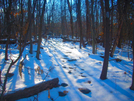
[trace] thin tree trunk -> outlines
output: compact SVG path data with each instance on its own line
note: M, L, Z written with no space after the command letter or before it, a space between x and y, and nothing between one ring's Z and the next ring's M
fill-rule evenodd
M96 54L96 49L95 48L96 42L95 35L95 31L94 18L93 10L94 0L91 0L92 4L91 5L92 11L91 9L92 21L92 53L95 54Z
M70 20L71 30L72 40L74 35L73 28L73 23L72 10L72 0L71 0L71 4L70 6L69 0L67 0L69 10L70 14Z
M62 35L65 35L64 30L64 19L63 14L63 10L62 1L64 0L60 0L61 8L61 31Z
M20 42L19 45L19 50L21 54L22 43L21 40L22 40L23 32L23 5L22 0L21 1L21 8L20 6L21 10L21 16L20 20L21 24L20 32L19 41Z
M114 54L114 50L115 51L117 45L118 45L120 37L121 31L123 24L124 17L127 12L126 10L129 2L128 0L125 0L125 4L123 9L123 13L121 13L122 9L120 7L120 2L122 1L119 0L117 1L118 3L119 17L119 25L118 30L115 41L114 42L110 55L112 58Z
M113 8L114 10L113 5L113 0L111 0L112 6L111 19L111 28L110 41L110 47L112 43L113 31Z
M90 14L89 9L89 1L87 0L85 0L86 6L86 41L89 41L90 37L91 39L90 32L90 22L89 15L90 17L89 12Z
M37 49L36 58L39 59L40 50L41 40L42 28L42 24L44 21L44 16L45 8L46 0L44 0L43 9L42 8L42 13L40 21L39 34L38 44Z
M110 25L109 27L110 23L109 16L110 16L109 12L110 14L109 9L109 0L105 0L105 4L106 14L106 40L105 38L106 42L105 53L104 59L103 66L101 74L100 79L104 80L107 79L107 73L108 67L109 53L110 46L109 39L109 35L110 31L109 33Z
M134 28L133 30L133 40L132 44L133 48L132 46L133 52L133 70L132 79L132 83L130 87L131 90L134 90ZM134 23L133 26L134 27ZM134 21L134 18L133 19Z
M81 14L81 0L78 0L77 7L77 11L78 15L77 13L78 18L77 16L78 20L78 23L80 35L80 50L81 48L83 43L83 47L85 47L84 40L83 40L82 27Z
M105 40L106 28L105 30L106 26L105 24L106 22L105 21L106 17L105 19L105 14L104 9L103 0L100 0L101 4L101 8L103 17L103 23L102 27L103 35L102 39L103 41L103 47L105 47L105 43L106 45Z
M5 60L8 60L8 48L10 40L11 30L10 26L8 26L7 30L8 36L6 44L5 56ZM7 25L10 23L10 13L12 4L12 0L9 0L9 6L7 11L6 11Z
M30 49L29 53L32 54L33 52L32 37L31 29L31 25L29 30L30 40ZM31 8L30 10L31 6L31 0L28 0L28 20L30 20L31 12ZM32 20L31 24L33 22ZM34 13L34 12L33 11L33 13Z
M110 56L113 57L114 53L115 50L117 45L118 45L120 36L121 31L123 23L123 21L122 19L119 23L119 27L118 30L115 41L114 42L113 47L111 51Z

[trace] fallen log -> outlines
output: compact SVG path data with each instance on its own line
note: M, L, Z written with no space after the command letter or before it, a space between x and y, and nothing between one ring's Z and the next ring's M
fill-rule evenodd
M24 98L27 98L31 96L36 95L41 92L48 89L52 89L54 87L58 87L59 86L58 82L59 84L59 80L60 79L56 78L54 79L40 83L28 88L26 88L22 90L15 91L14 93L7 94L3 96L2 101L13 101ZM0 99L1 101L1 96Z

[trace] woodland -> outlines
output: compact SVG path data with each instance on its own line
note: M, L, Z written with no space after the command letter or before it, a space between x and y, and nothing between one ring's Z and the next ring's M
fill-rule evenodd
M115 54L114 54L117 48L123 50L125 46L129 47L132 53L130 57L128 52L128 58L133 64L132 68L131 85L129 85L129 89L133 91L134 89L134 52L133 48L134 44L134 0L0 0L0 52L1 56L0 61L0 83L1 87L0 96L0 100L2 101L9 98L5 98L6 90L6 86L8 81L9 75L14 76L10 72L14 65L19 64L18 68L20 77L22 78L22 75L20 71L23 71L22 67L27 56L24 51L28 45L29 49L28 54L35 54L35 58L39 61L41 60L41 53L43 39L46 42L53 38L57 39L61 38L64 42L79 43L79 49L85 49L89 46L91 46L92 50L90 54L98 54L98 45L103 47L104 49L102 69L99 78L101 80L107 80L109 61L111 58L117 61L122 61L118 58L114 58ZM46 88L43 88L43 90L48 90L58 86L58 80L52 78L52 81L45 81L44 86L46 82ZM5 77L2 76L2 61L9 63L6 70ZM14 50L15 49L19 50L17 58L12 59L10 50ZM4 53L4 58L2 58L2 53ZM37 46L36 48L34 47L35 43ZM49 84L53 81L53 85ZM42 92L34 90L38 93ZM36 96L36 93L31 94ZM18 94L14 92L15 96ZM40 70L41 74L43 71ZM17 99L24 98L20 97Z

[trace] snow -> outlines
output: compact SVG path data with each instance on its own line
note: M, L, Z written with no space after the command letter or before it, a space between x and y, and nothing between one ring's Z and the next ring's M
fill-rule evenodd
M104 48L98 45L97 54L92 54L92 48L91 46L87 46L87 48L85 48L79 49L79 43L63 42L62 43L62 39L58 38L58 39L53 38L45 42L45 39L42 39L41 49L40 60L36 59L36 56L37 44L33 44L33 54L29 54L30 45L26 46L25 50L24 50L22 58L13 66L12 67L10 72L15 74L13 75L15 76L8 78L8 79L6 87L6 93L10 92L14 92L15 90L24 89L25 87L29 87L41 82L44 81L50 80L54 78L59 78L59 84L63 83L67 83L68 85L67 87L63 87L61 86L50 90L50 94L54 101L56 100L59 101L115 101L133 101L134 97L134 91L130 90L129 87L131 86L132 78L132 67L133 63L131 60L133 57L132 58L132 53L130 50L129 55L130 53L129 58L131 58L131 59L128 59L128 51L123 51L122 49L116 48L116 50L113 58L110 57L109 62L108 72L107 75L108 79L104 80L99 79L100 76L103 64L103 58L99 57L104 55ZM4 49L0 49L0 68L2 71L2 83L4 80L5 74L11 60L9 60L5 62L4 57L5 53ZM31 97L18 100L19 101L34 101L37 97L39 101L52 101L48 96L48 92L47 90L42 92L37 95ZM9 51L9 59L11 59L15 60L19 54L19 52L17 48L10 48ZM27 54L22 71L22 79L19 74L19 69L18 69L20 61L24 58L26 54ZM84 94L79 91L78 88L87 88L91 90L91 92L87 94ZM63 97L59 97L59 91L68 91L67 95ZM44 72L39 74L34 70L38 68L39 67ZM118 58L119 58L123 61L117 62L113 59ZM92 81L89 84L88 81Z

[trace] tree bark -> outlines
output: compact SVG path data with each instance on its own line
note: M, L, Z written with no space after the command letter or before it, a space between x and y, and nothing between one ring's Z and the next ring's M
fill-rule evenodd
M114 40L114 44L110 54L111 57L113 57L115 49L116 49L116 47L118 44L120 36L121 30L123 24L123 20L121 20L119 26L118 30L115 41Z
M87 0L85 0L86 6L86 41L88 42L91 37L90 34L90 20L89 17L90 16L89 12L90 14L89 9L89 1Z
M30 49L29 53L32 54L33 52L32 37L31 29L31 25L29 30L30 40ZM28 20L30 20L31 14L31 0L28 0ZM33 22L32 20L31 24ZM34 12L33 11L33 13L34 13ZM32 18L33 18L33 17L32 16Z
M106 27L105 22L106 24L105 18L106 20L104 9L103 0L100 0L101 4L101 8L103 17L103 23L102 28L103 34L102 38L103 42L103 47L105 47L105 43L106 45L105 40L106 28L105 30Z
M40 27L39 32L39 36L37 49L36 58L39 59L40 49L41 40L42 28L42 24L44 21L44 16L45 8L46 0L44 0L44 5L43 6L42 13L40 21L40 25L39 29Z
M6 44L5 55L5 60L8 60L8 48L10 40L11 32L11 27L9 26L8 25L7 30L8 36ZM12 0L9 0L9 6L7 12L6 10L6 14L7 26L10 22L10 13L12 5Z
M18 100L23 98L27 98L31 96L36 95L41 92L48 89L52 89L54 87L58 87L59 86L58 82L59 84L59 80L60 79L56 78L54 79L40 83L35 85L31 87L16 91L13 93L7 94L3 96L3 101L13 101Z
M111 27L110 39L110 47L112 43L113 31L113 8L114 10L113 5L113 0L111 0L112 5L111 18L111 25L110 29Z
M117 1L118 5L119 19L119 25L118 30L115 41L114 40L114 44L111 51L110 56L113 57L114 53L115 50L117 45L118 45L120 37L121 31L123 24L124 17L127 12L126 9L127 11L127 7L129 3L129 1L127 0L125 0L125 4L123 9L123 13L122 10L121 6L120 8L121 2L121 0L119 0Z
M95 50L96 41L95 34L95 30L94 19L94 15L93 10L94 0L91 0L92 4L91 3L92 7L91 5L92 11L91 9L92 21L92 53L95 54L96 54L96 48Z
M72 5L70 5L69 0L67 0L69 11L70 12L70 25L71 25L71 34L72 34L72 40L74 35L74 31L73 31L73 17L72 17ZM72 2L72 1L71 1ZM72 3L71 3L72 4Z
M133 48L132 46L133 52L133 70L132 79L132 83L130 87L131 90L134 90L134 28L133 30L133 40L132 44ZM134 23L133 26L134 27ZM133 19L134 21L134 18Z
M108 67L109 53L110 46L109 39L109 35L110 31L109 33L110 25L109 15L110 16L109 12L110 14L109 9L109 0L105 0L105 4L106 14L106 40L105 38L106 42L105 53L104 59L103 66L101 74L100 79L104 80L107 79L107 73Z
M22 2L24 1L21 0L20 6L21 10L21 18L19 19L20 21L21 26L20 30L19 43L20 41L19 46L19 52L21 53L22 44L21 40L22 42L23 30L23 3Z
M61 31L62 35L66 35L65 32L65 17L64 19L65 15L65 13L64 10L65 10L64 7L65 9L64 5L61 4L63 4L63 0L60 0L61 8ZM67 36L68 38L68 33Z
M82 44L84 48L85 47L84 40L83 40L82 27L81 14L81 0L78 0L77 7L77 17L79 29L80 35L80 46L79 46L81 50L81 48Z

